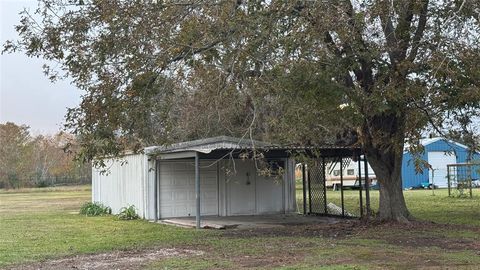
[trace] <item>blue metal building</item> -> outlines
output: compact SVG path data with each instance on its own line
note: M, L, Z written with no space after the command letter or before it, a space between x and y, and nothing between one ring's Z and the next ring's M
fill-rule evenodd
M405 151L404 153L402 167L402 176L403 188L419 187L423 183L432 183L439 187L447 187L448 183L447 178L447 165L449 164L464 163L469 162L468 157L469 156L468 147L459 143L439 137L436 138L424 139L420 143L426 148L421 158L433 167L431 169L423 168L423 172L421 173L416 172L415 168L414 159L411 154ZM473 153L473 160L480 161L480 153ZM473 177L478 179L478 173L473 171Z

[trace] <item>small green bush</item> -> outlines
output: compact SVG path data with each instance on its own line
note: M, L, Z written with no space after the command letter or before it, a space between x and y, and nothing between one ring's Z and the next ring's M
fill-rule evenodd
M111 207L105 206L101 203L97 202L87 202L82 205L80 210L80 214L88 216L99 216L108 215L112 213Z
M139 218L139 216L136 212L136 209L134 205L129 205L131 206L124 207L121 209L119 215L118 213L118 218L122 220L134 220Z
M47 182L49 181L43 180L42 180L38 182L34 185L39 188L48 187L52 185Z

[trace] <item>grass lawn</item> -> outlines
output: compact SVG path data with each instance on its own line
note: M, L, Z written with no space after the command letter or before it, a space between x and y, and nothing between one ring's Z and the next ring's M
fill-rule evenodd
M421 221L431 221L439 223L456 224L464 224L480 226L480 189L473 189L473 198L465 197L448 197L448 189L426 190L405 190L404 195L408 208L415 218ZM345 210L357 216L360 216L359 197L359 190L344 190L344 198ZM341 192L327 189L327 202L331 202L341 207ZM375 211L378 210L379 193L378 190L370 190L371 209ZM301 184L297 183L297 205L301 211L303 207L303 197ZM365 192L363 192L363 201L365 204Z
M377 224L368 226L360 222L350 221L334 225L293 226L283 229L241 231L237 230L216 231L187 229L151 223L147 221L121 221L112 216L98 217L85 217L78 214L78 209L82 203L90 200L90 186L79 187L30 189L17 191L0 191L0 267L13 267L17 264L28 264L72 255L101 253L118 250L127 252L167 248L196 250L201 255L181 256L168 256L151 260L140 266L132 265L130 269L142 268L153 269L216 269L233 268L332 269L439 268L443 267L473 269L480 265L480 192L476 189L474 199L447 198L445 191L436 190L436 196L431 196L431 191L406 191L405 196L411 212L419 219L454 225L422 223L407 225ZM345 196L350 196L346 207L352 209L358 192L348 191ZM329 192L328 196L332 201L338 200L339 192ZM378 192L372 192L372 206L377 204Z

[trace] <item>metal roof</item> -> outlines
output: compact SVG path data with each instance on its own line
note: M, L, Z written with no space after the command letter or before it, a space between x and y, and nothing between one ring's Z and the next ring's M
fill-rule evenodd
M215 137L202 139L184 142L177 143L166 146L154 146L145 148L145 153L150 154L177 153L176 152L194 151L204 153L209 153L214 150L225 149L253 149L260 148L275 147L275 145L270 143L254 140L247 138L238 138L227 136L219 136Z
M424 146L426 146L439 141L445 141L447 144L452 145L456 145L460 147L465 149L469 149L469 147L465 145L448 139L441 137L435 137L431 138L426 138L420 139L419 143ZM404 149L404 153L407 153L410 145L409 144L405 144Z
M426 146L433 143L438 141L443 140L450 144L454 144L462 148L468 149L468 146L465 145L442 137L435 137L431 138L425 139L420 140L420 143L425 146Z
M309 152L318 150L321 151L337 152L357 150L359 149L355 147L339 146L309 146L287 145L281 145L255 140L248 138L238 138L226 136L215 137L202 139L191 141L183 142L165 146L154 146L145 148L145 153L149 155L169 154L187 152L200 152L198 153L208 154L216 150L249 150L272 151L309 151Z

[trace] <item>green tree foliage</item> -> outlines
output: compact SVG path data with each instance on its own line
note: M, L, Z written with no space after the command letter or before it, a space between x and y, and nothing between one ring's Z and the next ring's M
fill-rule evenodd
M80 106L71 110L67 116L67 128L82 139L81 157L88 160L97 155L118 155L123 149L138 149L143 145L217 134L247 135L275 141L319 145L340 134L338 140L348 144L355 143L363 148L381 184L379 218L403 221L411 219L402 194L400 172L404 144L407 140L413 151L419 151L418 140L427 126L440 132L457 128L463 133L472 133L471 123L479 113L479 16L480 4L476 1L440 1L418 0L394 1L373 0L327 1L77 1L41 0L35 15L25 12L17 29L21 39L4 44L7 51L21 50L31 57L42 57L60 64L61 70L54 70L47 66L44 71L54 80L59 74L68 77L86 93Z
M20 186L22 178L28 170L28 159L32 149L30 143L31 138L27 126L23 125L21 127L7 121L7 124L0 124L0 185L6 187L11 187L15 188Z

